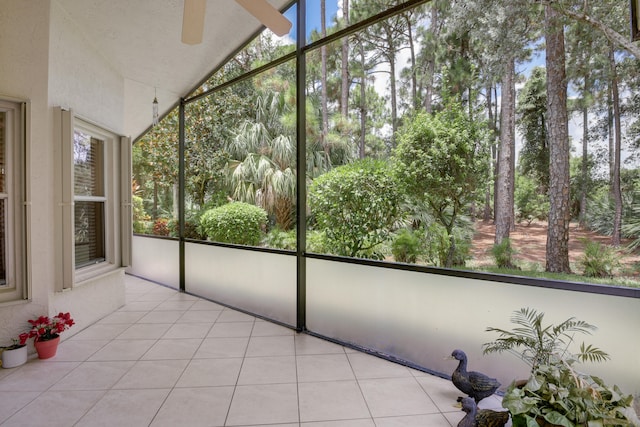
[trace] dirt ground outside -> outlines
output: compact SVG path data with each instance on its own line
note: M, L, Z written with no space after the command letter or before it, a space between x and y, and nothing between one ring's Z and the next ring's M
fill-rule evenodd
M547 222L532 222L529 226L525 223L517 224L515 232L511 232L510 237L513 246L517 252L514 258L518 266L527 270L534 264L538 265L537 270L543 271L545 267L546 255ZM492 222L477 221L475 225L475 232L471 249L472 259L469 263L476 267L496 265L490 252L494 243L495 227ZM583 239L600 242L604 245L610 245L612 237L600 235L594 232L580 228L577 223L570 223L569 257L572 270L576 273L581 273L578 263L579 259L584 256L584 250L585 244ZM631 253L623 248L630 242L624 242L618 252L621 265L620 271L626 276L639 276L639 272L634 267L640 260L640 254L637 250Z

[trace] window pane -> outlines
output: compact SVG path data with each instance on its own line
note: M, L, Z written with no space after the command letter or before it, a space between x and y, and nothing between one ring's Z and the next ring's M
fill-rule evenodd
M103 196L102 161L102 141L92 137L85 133L76 130L74 133L74 194L85 196Z
M95 263L101 262L105 260L104 238L104 202L98 202L76 201L74 206L75 218L75 258L76 268Z

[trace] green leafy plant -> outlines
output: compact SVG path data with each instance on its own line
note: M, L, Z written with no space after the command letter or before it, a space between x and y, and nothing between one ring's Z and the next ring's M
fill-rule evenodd
M245 245L258 245L264 234L263 230L267 221L267 213L262 208L242 202L234 202L207 211L201 216L200 221L201 230L210 240L225 243L233 243Z
M560 359L565 355L569 356L568 347L573 342L575 333L589 334L598 328L588 323L572 317L556 325L544 325L544 312L539 313L535 309L523 308L512 313L511 322L518 326L511 331L487 326L486 331L499 333L499 337L494 341L483 344L483 354L509 352L514 354L534 369L541 364L548 364L555 359ZM579 352L575 355L580 361L600 362L609 359L608 354L598 348L582 343Z
M517 252L513 247L509 238L505 238L499 243L494 245L491 249L491 253L496 263L497 267L502 268L516 268L512 261L513 257Z
M588 277L612 277L614 269L620 266L615 250L608 246L602 245L601 243L585 239L581 239L585 246L585 254L579 259L578 263L583 269L583 274Z
M543 323L544 314L529 308L523 308L513 313L510 321L518 326L511 330L488 327L487 331L498 332L499 336L495 341L483 344L484 354L507 351L514 354L531 366L531 374L526 382L513 382L508 388L501 403L511 414L514 427L562 426L567 427L600 427L605 425L628 426L640 426L640 422L632 407L633 399L632 395L624 395L617 386L609 387L600 378L583 373L573 367L579 361L602 362L609 359L608 354L598 348L582 343L577 354L568 350L576 333L589 334L597 327L572 317L556 325Z
M412 231L405 228L399 232L393 241L392 246L392 251L394 258L397 262L412 263L416 262L421 251L421 245L420 238Z

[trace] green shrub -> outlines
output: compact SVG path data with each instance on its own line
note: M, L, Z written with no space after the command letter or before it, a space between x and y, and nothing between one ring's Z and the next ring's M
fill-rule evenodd
M348 165L338 167L315 179L309 189L309 204L319 230L324 231L329 249L334 254L353 257L381 259L382 255L378 246L388 239L391 230L400 216L400 203L402 198L388 165L383 161L368 159L363 159Z
M588 240L584 238L582 240L585 245L585 252L578 262L583 269L583 274L588 277L613 277L613 270L620 265L617 255L614 249L608 246L602 245L601 243Z
M324 231L311 230L307 232L306 241L306 251L316 253L325 253L329 252L326 234L325 235Z
M234 202L207 211L203 213L200 219L200 228L202 232L209 240L226 243L231 243L247 245L258 245L264 234L263 230L267 221L267 212L256 206L241 202Z
M405 228L400 231L392 242L392 253L396 262L412 263L416 263L421 251L421 242L419 237L412 231Z
M530 177L518 174L514 194L514 201L516 209L516 217L518 221L526 221L529 225L534 219L543 220L547 220L550 204L548 196L539 192L537 183Z
M499 243L494 245L491 249L491 253L494 258L497 267L502 268L514 268L514 265L512 261L512 257L516 254L516 250L512 247L511 242L509 238L505 238Z
M264 246L271 248L283 249L288 250L295 250L297 246L297 234L295 228L294 230L284 231L279 228L274 228L267 234L263 242Z
M162 236L170 236L169 219L165 218L157 218L153 223L152 233L155 235Z
M146 222L149 222L149 217L146 213L144 209L144 202L141 196L132 196L133 220L133 232L139 234L143 234L147 231L147 227Z
M426 256L429 263L438 266L445 266L451 251L451 238L445 227L439 223L433 222L427 226L425 235L426 251ZM452 230L454 246L451 261L451 266L464 266L470 257L471 239L472 235L470 231L465 228L456 227Z

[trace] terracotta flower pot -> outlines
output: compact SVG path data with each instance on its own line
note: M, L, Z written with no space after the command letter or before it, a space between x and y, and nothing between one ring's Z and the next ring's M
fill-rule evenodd
M34 343L39 359L48 359L55 356L56 354L60 338L58 335L56 338L50 340L42 341L36 340Z
M5 349L2 353L1 360L2 358L2 368L12 368L17 367L27 362L27 349L26 345L21 345L23 346L13 349Z

